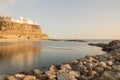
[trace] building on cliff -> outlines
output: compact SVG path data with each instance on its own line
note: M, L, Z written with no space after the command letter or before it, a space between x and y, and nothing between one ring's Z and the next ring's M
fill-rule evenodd
M27 18L25 18L21 17L16 19L11 17L5 16L7 17L2 17L4 21L11 22L20 23L21 24L25 24L38 25L38 23L37 22L33 22L31 19Z
M0 39L6 39L10 40L8 39L17 40L29 40L27 39L31 40L35 40L48 39L48 35L44 34L41 29L39 25L37 24L39 23L33 22L33 21L29 19L25 19L22 17L21 17L18 19L14 19L10 17L0 17Z

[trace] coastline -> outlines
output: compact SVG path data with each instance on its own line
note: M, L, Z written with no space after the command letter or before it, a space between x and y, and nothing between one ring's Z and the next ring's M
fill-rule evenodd
M48 40L46 39L23 39L25 40L17 39L0 39L0 42L34 42Z
M106 52L106 54L91 56L87 56L83 58L77 59L72 60L72 61L61 64L50 65L49 67L44 69L45 70L39 69L34 69L30 71L23 71L19 73L11 75L4 76L4 74L2 77L3 79L0 78L0 80L120 80L120 53L110 53Z

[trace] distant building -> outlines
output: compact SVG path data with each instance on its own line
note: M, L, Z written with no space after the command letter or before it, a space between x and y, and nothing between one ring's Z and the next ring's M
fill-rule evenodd
M17 19L12 18L7 16L8 17L4 17L4 20L9 22L13 22L23 24L32 24L30 25L34 24L32 25L38 25L38 23L36 22L34 22L30 19L28 19L21 17Z

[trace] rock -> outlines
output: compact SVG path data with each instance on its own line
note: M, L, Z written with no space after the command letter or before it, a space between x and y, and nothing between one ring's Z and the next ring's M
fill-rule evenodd
M103 61L107 61L109 60L105 57L103 56L100 56L99 59L99 61L103 62L101 61L105 62Z
M77 71L70 71L70 73L69 71L70 75L74 76L75 78L79 78L80 77L80 73Z
M91 78L92 77L87 77L83 75L82 75L79 80L90 80Z
M56 66L52 65L49 67L49 70L56 71L57 70Z
M23 79L25 76L26 75L20 74L15 74L15 77L18 79Z
M30 71L23 71L18 74L28 75L32 75L32 72Z
M31 74L37 75L42 74L42 70L41 72L39 69L35 69L31 71L33 73Z
M57 75L56 71L48 70L50 71L46 71L45 73L49 79L53 79L56 78L56 73Z
M29 75L25 76L26 77L22 80L36 80L36 77L34 76Z
M106 73L105 71L102 75L103 78L109 80L120 80L120 72L108 71Z
M116 55L118 56L115 56L115 60L118 61L120 61L120 56Z
M114 63L112 61L108 61L107 64L109 66L110 66Z
M19 80L13 76L9 76L5 78L7 79L5 80Z
M63 74L58 74L57 77L58 80L78 80L74 78L76 77L71 76L71 74L69 73L61 73Z
M92 70L92 67L95 66L91 63L87 63L85 66L90 70Z
M119 72L120 70L120 65L113 65L112 68L112 70Z
M57 78L56 77L56 75L50 74L49 77L50 80Z
M61 70L72 70L71 66L69 64L65 64L61 66Z
M0 80L6 80L4 79L8 76L6 75L0 75Z
M107 66L105 62L100 62L99 65L104 68L108 67Z
M116 61L115 63L116 65L120 65L120 62Z
M59 69L60 71L62 64L55 64L57 65L54 65L58 71Z
M114 40L112 41L107 44L99 43L95 44L91 43L89 45L95 46L102 47L102 50L108 52L108 53L112 53L117 54L115 53L120 53L120 40Z
M109 74L109 72L104 72L102 75L103 78L109 80L115 80L112 75L113 75L115 74L110 75L112 74Z
M40 75L36 78L42 80L46 80L47 78L48 77L44 74L42 75Z
M89 63L96 62L97 62L97 60L91 56L86 56L87 60Z
M93 69L97 72L101 74L104 72L104 68L100 67L94 67Z
M67 70L59 70L58 69L57 74L65 73L69 73L71 71Z
M78 66L78 70L81 74L82 73L85 71L86 71L87 67L83 66L85 65L80 65Z
M92 70L91 72L90 70L90 75L93 77L98 73L94 70Z
M115 74L115 80L120 80L120 72L119 72Z

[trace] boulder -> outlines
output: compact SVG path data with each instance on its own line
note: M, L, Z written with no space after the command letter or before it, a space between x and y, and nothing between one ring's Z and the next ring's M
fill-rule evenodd
M49 70L56 71L57 70L56 66L52 65L49 67Z
M104 68L100 67L94 67L93 70L94 70L100 74L102 74L104 72Z
M112 70L119 72L120 70L120 65L113 65L112 68Z
M100 62L99 65L104 68L108 67L107 66L105 62Z
M58 80L78 80L74 78L76 77L74 77L69 73L61 73L63 74L58 74L57 77Z
M120 72L109 71L105 71L102 75L102 77L106 80L120 80Z
M29 75L25 76L26 77L22 80L36 80L36 77L34 76Z
M47 78L48 77L44 74L42 75L40 75L36 78L42 80L46 80Z
M32 72L32 74L36 75L43 74L41 73L43 72L38 69L34 69L30 72Z
M6 75L0 75L0 80L6 80L4 79L8 76Z
M17 80L19 79L15 78L15 76L8 76L7 75L6 80Z
M61 66L61 70L72 70L71 66L69 64L65 64Z
M18 79L22 79L26 76L23 74L15 74L14 76Z
M70 75L74 76L75 78L79 78L80 76L80 72L76 71L70 71L70 73L69 71Z

